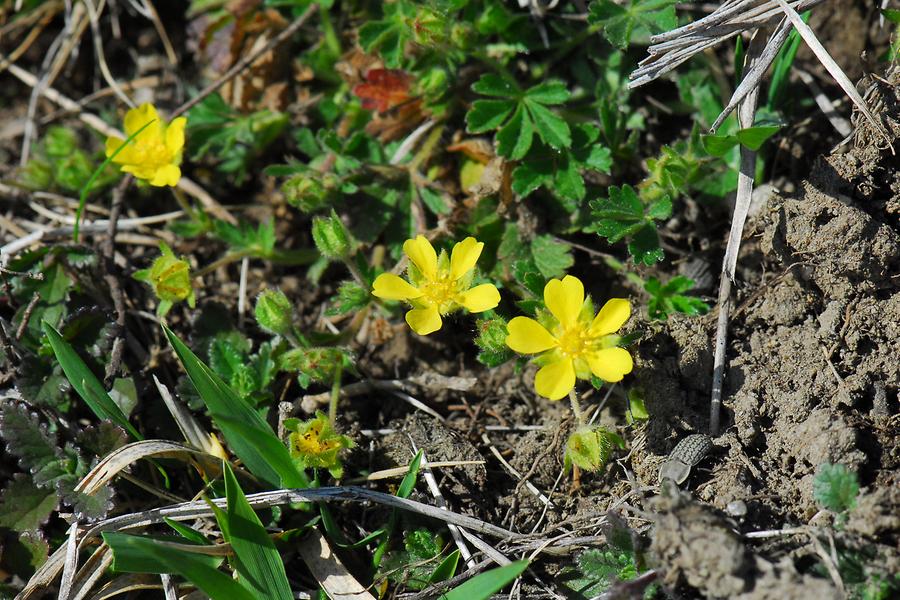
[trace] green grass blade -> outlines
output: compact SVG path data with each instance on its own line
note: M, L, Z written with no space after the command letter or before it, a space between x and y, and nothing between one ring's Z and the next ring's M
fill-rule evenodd
M133 427L119 407L111 398L99 380L87 366L71 345L64 339L60 333L47 322L43 320L42 328L64 373L74 389L98 418L111 421L126 430L135 440L144 440L143 436Z
M379 567L384 556L387 551L391 536L399 520L399 512L395 509L391 513L388 523L384 529L384 535L374 552L372 558L372 563L375 569ZM410 464L408 470L399 487L396 496L403 498L408 498L412 491L417 480L417 476L420 468L423 451L419 450L413 460Z
M180 575L195 585L214 600L260 600L229 576L215 568L221 559L174 548L162 542L146 537L114 532L104 532L102 536L113 552L113 570L124 572L151 573L172 573Z
M526 569L529 564L527 560L520 560L505 566L493 569L480 574L458 587L441 596L440 600L487 600L495 593L514 580Z
M106 166L139 134L147 127L153 123L155 118L142 126L136 131L125 139L124 143L102 162L99 166L92 174L86 183L81 189L79 197L79 202L73 227L73 242L78 243L81 218L86 204L87 197L93 183Z
M260 414L242 399L214 372L206 365L167 327L163 325L164 332L179 358L191 382L206 405L213 420L222 432L229 447L243 462L251 473L274 487L307 487L308 480L295 466L287 449Z
M227 523L223 530L228 532L227 541L230 542L237 558L238 570L243 576L244 580L258 597L274 600L292 600L293 598L283 562L279 553L260 520L246 499L229 465L224 463L224 476L227 508L223 516Z

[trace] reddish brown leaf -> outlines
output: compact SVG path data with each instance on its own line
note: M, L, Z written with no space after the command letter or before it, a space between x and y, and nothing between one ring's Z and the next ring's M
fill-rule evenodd
M408 101L411 78L408 74L401 70L385 69L370 69L366 74L366 82L355 85L352 90L354 94L362 100L362 107L368 110L374 110L383 113Z

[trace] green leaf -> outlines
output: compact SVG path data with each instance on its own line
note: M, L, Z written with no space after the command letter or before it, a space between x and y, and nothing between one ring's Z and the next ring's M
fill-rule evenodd
M516 107L516 103L506 100L476 100L473 104L471 109L466 115L467 131L474 134L492 131L500 127L507 119Z
M3 490L0 500L0 526L20 532L38 529L48 520L52 512L56 509L58 502L56 490L52 486L40 487L35 484L31 476L20 473L16 473Z
M517 578L529 565L528 560L520 560L507 565L490 570L480 574L442 596L442 600L488 600L492 595Z
M664 255L659 243L655 220L667 218L671 213L672 205L668 196L664 196L646 206L631 186L626 185L621 188L614 186L609 187L609 198L591 202L593 224L586 229L608 239L609 243L615 243L624 238L628 238L628 249L636 263L643 263L649 266L662 259Z
M97 378L75 351L50 324L44 321L41 326L67 378L72 386L98 418L111 420L127 431L137 440L142 440L143 436L133 427Z
M859 483L856 473L852 472L846 465L838 464L822 463L818 469L813 484L813 495L817 503L824 508L838 513L842 513L852 509L856 506L856 499L859 493Z
M543 235L533 238L531 246L531 251L534 262L541 274L546 279L563 276L568 269L575 263L569 245L556 240L551 235Z
M237 558L238 569L249 588L257 597L278 600L292 600L293 597L281 557L263 525L247 500L237 481L229 464L224 462L224 477L227 508L223 515L228 525L222 527L223 534L227 530L226 541L231 544Z
M452 578L455 574L460 556L459 550L456 550L448 556L437 566L428 579L428 584L433 584Z
M176 548L164 542L147 537L114 532L103 532L102 537L113 553L113 570L123 572L146 573L174 573L180 575L196 586L214 600L261 600L228 575L216 569L221 559Z
M673 29L677 23L674 5L676 0L632 0L627 6L621 6L610 0L597 0L590 5L588 20L591 25L602 24L604 28L604 34L609 42L620 49L626 49L634 36L644 41L652 34Z
M308 487L306 476L297 470L287 450L260 414L245 401L205 364L163 324L164 333L178 356L192 384L206 405L212 418L222 432L230 448L254 475L275 487Z
M662 261L664 257L664 252L659 245L659 239L657 231L654 225L650 224L646 224L634 234L628 244L628 248L629 252L634 259L636 263L642 263L647 266L651 266L657 262Z
M482 95L504 98L516 99L522 94L514 83L505 78L493 73L486 73L476 82L472 86L472 90Z
M516 109L508 123L497 133L497 153L512 160L517 160L523 158L531 147L534 133L534 126L521 103Z
M571 95L563 82L557 79L551 79L538 84L528 89L525 94L526 99L532 100L533 102L548 105L555 105L564 103L569 100Z
M420 467L423 451L419 450L410 464L406 473L399 487L396 495L400 498L408 498L412 491L415 485Z
M538 134L545 143L556 149L566 148L570 146L572 142L570 129L566 121L541 104L526 96L524 103L528 110L534 124L534 127Z
M759 150L763 143L780 130L780 126L773 125L767 126L755 126L739 130L735 135L740 143L751 150L755 151Z

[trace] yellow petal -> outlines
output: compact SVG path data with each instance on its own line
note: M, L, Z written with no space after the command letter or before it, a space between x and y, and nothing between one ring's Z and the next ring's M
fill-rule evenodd
M568 275L561 280L551 279L546 285L544 291L544 298L546 306L565 328L575 323L584 302L584 288L582 283L578 278Z
M112 137L107 138L105 145L105 156L108 158L114 154L124 142L124 140L120 138L112 136ZM115 157L114 162L123 162L123 155L128 149L124 149Z
M558 400L566 396L574 388L576 377L574 367L571 359L564 359L551 363L541 368L536 375L535 380L535 388L538 394L552 400Z
M590 328L590 333L592 337L599 337L610 334L618 330L629 319L631 312L631 308L628 300L619 298L614 298L607 301L596 316L593 321Z
M481 284L462 293L457 296L456 301L464 307L470 312L475 313L482 312L494 308L499 304L500 296L496 287L492 284Z
M411 329L420 335L427 335L440 329L442 325L442 320L437 307L433 305L426 308L419 308L411 310L406 313L406 320Z
M588 354L586 358L593 374L603 380L609 382L616 382L621 381L624 376L632 371L633 367L633 361L631 356L624 348L614 347L601 350Z
M173 120L168 126L166 130L166 139L165 143L168 150L174 155L178 154L183 148L185 141L185 137L184 132L187 119L184 117L180 117Z
M451 278L455 280L460 278L473 268L479 258L484 246L484 242L479 242L473 237L469 237L454 245L451 255Z
M146 124L152 121L159 123L159 117L155 108L152 104L146 103L132 109L127 112L124 121L124 127L126 135L130 136ZM147 129L153 129L152 126Z
M507 324L508 335L505 341L508 347L517 353L526 354L536 354L554 347L558 344L557 340L541 325L536 321L527 317L515 317Z
M373 284L373 295L380 298L390 300L405 300L420 297L423 293L410 284L405 280L396 275L388 273L383 273L377 277Z
M411 239L404 242L403 249L409 258L424 276L427 280L435 280L437 273L437 255L435 250L429 241L423 235L418 235L415 239Z
M157 169L153 176L149 181L150 185L158 187L169 186L176 186L181 176L181 172L179 166L168 164Z

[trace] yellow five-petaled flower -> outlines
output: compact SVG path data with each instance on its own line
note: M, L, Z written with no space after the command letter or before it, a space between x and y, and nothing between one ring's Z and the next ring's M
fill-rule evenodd
M499 292L493 284L483 284L471 287L476 263L485 245L471 236L455 244L448 259L446 251L442 251L439 257L430 242L423 236L405 241L403 248L410 261L407 273L409 282L396 275L387 273L379 275L374 282L373 294L381 299L406 301L414 308L406 313L406 320L412 330L421 335L428 335L442 327L442 316L462 308L474 313L485 311L496 307L500 299Z
M590 299L585 299L583 284L578 278L566 275L562 280L552 279L544 287L544 302L550 314L539 314L542 323L528 317L516 317L508 323L507 345L516 352L523 354L540 354L535 361L542 366L535 376L535 389L540 395L554 401L566 397L574 387L576 378L589 379L592 374L608 382L618 382L633 369L633 361L626 349L615 347L620 338L614 334L630 317L630 305L627 300L615 298L608 301L595 317Z
M112 162L122 165L121 170L147 181L153 186L176 186L181 176L180 164L185 140L184 132L187 118L179 117L168 124L160 118L153 105L146 103L128 111L124 120L125 133L129 137L136 132L140 131L133 139L112 158ZM109 137L106 142L105 156L111 157L126 141L117 137Z

